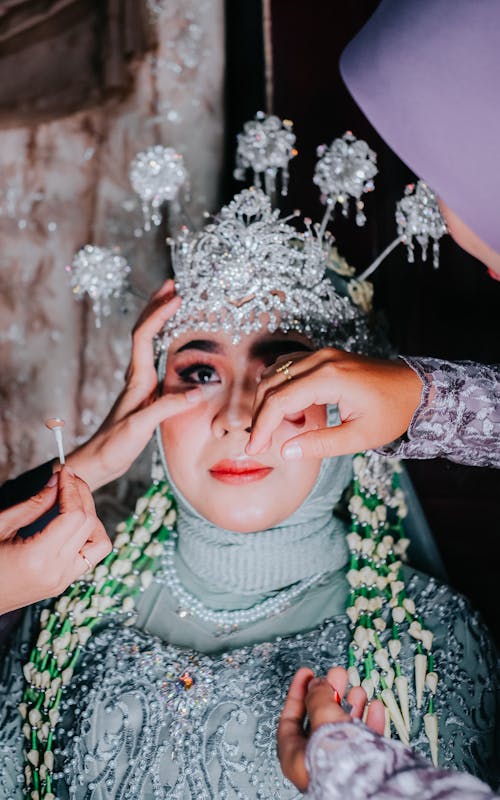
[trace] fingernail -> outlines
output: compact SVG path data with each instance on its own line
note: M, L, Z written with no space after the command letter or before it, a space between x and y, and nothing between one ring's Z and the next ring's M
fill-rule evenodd
M54 472L49 479L46 485L47 487L51 487L55 486L58 482L58 475Z
M192 389L194 390L189 390L186 394L186 399L188 403L195 403L199 401L202 397L203 393L201 389Z
M297 444L291 444L285 446L283 450L283 458L286 460L297 460L301 459L303 455L302 448Z

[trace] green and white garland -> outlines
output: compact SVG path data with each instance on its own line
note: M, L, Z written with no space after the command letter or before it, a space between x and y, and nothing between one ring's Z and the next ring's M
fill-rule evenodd
M53 790L54 752L55 730L60 718L60 705L65 687L71 682L73 671L83 648L102 619L112 614L124 615L124 624L133 624L135 601L138 595L148 587L161 563L164 541L168 539L175 523L176 515L174 500L166 483L157 481L137 502L134 514L118 525L112 552L93 571L76 582L56 601L52 610L44 609L40 617L41 628L37 641L23 670L27 686L20 705L25 741L25 799L30 800L56 800Z
M415 642L414 669L416 701L418 710L424 706L424 695L427 690L427 709L423 719L433 762L438 765L438 723L434 708L434 701L438 680L431 651L433 636L418 615L413 599L408 596L401 568L411 541L405 536L403 520L407 513L404 495L399 485L400 466L372 452L353 458L354 479L352 496L349 503L351 518L351 531L347 537L350 554L349 569L346 576L351 588L347 610L353 629L353 635L349 650L349 681L352 686L362 685L370 699L375 696L382 700L386 708L386 735L390 735L391 722L403 744L409 745L410 723L408 677L403 675L398 657L401 649L401 632L404 627ZM381 644L381 633L387 629L387 619L392 620L391 636L386 647Z
M412 600L407 595L401 571L409 541L404 534L402 520L406 513L403 493L399 487L397 465L373 454L355 456L353 491L349 506L352 522L347 538L351 556L347 578L351 586L347 610L354 631L349 648L349 680L352 685L362 685L370 698L375 695L385 703L388 736L391 721L401 741L409 743L410 724L407 677L402 674L398 658L401 630L404 625L415 641L415 675L417 706L421 709L425 688L430 696L424 721L433 759L437 763L437 719L432 705L438 678L433 668L432 633L424 628ZM44 609L40 617L41 628L37 641L23 670L27 685L20 705L25 739L25 800L56 800L53 789L55 731L60 718L60 706L65 687L70 683L80 654L100 621L111 614L123 615L125 625L133 624L136 597L149 586L160 566L165 542L173 532L176 518L175 501L165 481L155 481L147 493L137 501L134 513L118 526L112 553L90 573L72 585L55 603L52 610ZM386 628L385 613L388 606L392 617L392 636L387 647L382 646L380 635Z

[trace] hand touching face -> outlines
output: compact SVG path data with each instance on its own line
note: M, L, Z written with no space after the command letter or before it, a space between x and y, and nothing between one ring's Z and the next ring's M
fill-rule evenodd
M228 334L193 331L173 341L168 354L163 390L172 394L201 386L204 398L196 406L162 423L161 430L169 471L176 486L197 511L215 524L231 530L246 532L266 529L282 521L297 509L312 489L320 468L320 458L301 463L285 462L281 455L281 447L287 439L301 432L325 426L325 405L310 405L299 413L286 416L273 431L268 449L264 456L256 458L247 456L245 450L249 440L256 389L263 371L279 357L296 350L309 352L311 347L306 339L296 334L272 334L260 332L244 336L236 346Z

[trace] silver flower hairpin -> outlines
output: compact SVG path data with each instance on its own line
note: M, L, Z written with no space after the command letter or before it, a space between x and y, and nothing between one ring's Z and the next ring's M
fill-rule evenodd
M293 123L288 120L282 120L275 115L267 116L262 112L258 112L254 120L245 123L242 133L238 134L237 139L236 168L233 173L236 180L244 181L248 169L253 170L253 182L258 189L264 186L265 193L272 196L276 190L277 176L281 175L281 195L287 195L289 174L288 167L290 160L298 154L294 146L296 138L293 132Z
M422 260L426 261L429 242L432 239L433 263L434 268L439 267L439 240L447 231L446 224L441 214L435 193L422 181L418 181L416 185L410 183L405 189L404 197L396 204L396 219L398 234L407 246L408 258L409 263L414 263L414 246L413 239L415 238L422 250Z
M415 184L409 184L405 189L404 196L396 205L395 217L398 235L377 258L356 280L364 281L372 274L389 254L401 243L406 244L409 263L413 263L415 259L415 250L414 239L420 245L422 253L422 260L426 262L429 243L432 241L433 262L434 269L439 266L439 241L448 231L440 211L436 195L423 181L419 181Z
M376 153L370 149L366 142L355 137L350 130L341 137L335 139L329 147L322 145L316 149L319 159L316 165L313 181L319 187L322 194L321 199L327 206L320 230L324 232L335 207L337 203L341 205L343 217L349 215L349 199L354 198L356 209L356 224L361 226L367 221L364 212L364 204L361 199L362 195L375 189L373 179L378 173Z
M127 261L120 253L119 248L98 247L93 245L85 245L76 254L71 265L65 267L70 276L70 283L73 293L77 299L83 299L87 294L91 300L97 329L101 326L101 316L108 316L111 312L111 300L122 297L129 288L129 281L128 277L131 269Z
M172 148L157 145L136 154L130 165L129 177L133 188L141 200L144 219L144 230L149 231L152 225L158 226L161 222L161 208L166 203L178 203L179 194L182 186L187 194L188 188L188 174L184 164L183 157Z

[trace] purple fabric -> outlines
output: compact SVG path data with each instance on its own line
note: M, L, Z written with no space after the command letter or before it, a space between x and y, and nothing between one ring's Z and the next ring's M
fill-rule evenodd
M473 231L496 251L500 252L500 225L498 219L500 164L500 113L499 90L500 68L500 1L494 0L382 0L374 14L343 52L340 63L341 73L350 92L377 131L418 176L426 181L448 205Z
M404 357L405 362L419 375L423 384L421 401L410 423L406 436L378 450L383 454L396 457L421 459L442 457L460 463L476 466L488 466L500 468L500 366L489 366L467 361L461 362L449 362L433 358L414 358Z
M385 739L372 732L362 724L352 722L323 725L314 732L308 744L306 762L310 783L306 797L310 800L399 800L445 800L493 800L496 796L487 785L467 773L435 768L420 756L396 741Z

